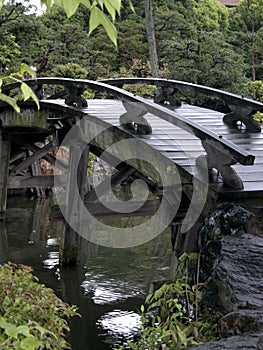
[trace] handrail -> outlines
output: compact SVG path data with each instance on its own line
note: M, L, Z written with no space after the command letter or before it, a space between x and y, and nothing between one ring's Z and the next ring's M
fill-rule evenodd
M151 113L156 115L160 118L180 128L192 133L203 141L212 140L216 146L217 145L229 152L234 159L241 164L246 165L253 165L255 156L245 151L240 147L225 139L193 121L188 120L174 111L175 110L170 110L163 106L154 103L141 97L135 95L118 87L112 86L105 82L92 81L88 80L63 78L50 77L46 78L41 78L26 80L25 82L30 86L39 86L44 84L57 85L62 85L71 90L75 90L81 93L87 89L92 89L101 92L105 92L124 101L136 104L136 108L141 110L147 113ZM4 87L2 92L7 93L13 89L19 87L19 83L14 83ZM154 82L158 83L158 80L151 79L149 82ZM116 84L120 82L120 78L119 80L115 80ZM127 81L127 79L122 79L122 81ZM166 81L168 85L170 83Z
M154 102L159 103L165 101L165 100L170 102L176 106L180 105L180 101L174 96L179 89L193 92L196 94L204 94L222 101L225 103L231 112L226 114L223 118L224 122L231 125L237 125L237 122L240 121L245 124L248 131L253 132L261 132L261 128L258 124L251 116L257 112L263 112L263 103L258 101L257 101L225 91L209 87L182 81L157 78L118 78L116 79L112 79L102 80L100 81L115 86L123 87L126 84L140 84L153 85L157 86L157 93L154 98ZM215 105L212 109L220 111Z
M244 104L249 107L263 112L263 104L262 102L251 99L235 94L221 90L205 86L187 82L169 79L157 78L118 78L114 79L110 79L100 80L100 82L109 84L113 86L121 87L126 84L135 84L154 85L158 87L172 87L177 89L181 89L196 93L202 93L209 96L224 100L229 103L239 103Z

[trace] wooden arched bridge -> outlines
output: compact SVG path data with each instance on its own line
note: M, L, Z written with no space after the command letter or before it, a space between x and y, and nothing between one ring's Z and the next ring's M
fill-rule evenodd
M263 138L261 126L252 118L256 112L263 112L263 103L215 89L179 81L160 79L116 79L97 82L77 79L49 78L41 78L27 81L40 100L40 111L33 101L20 102L21 113L17 114L10 106L0 103L0 137L1 143L0 158L1 162L0 175L0 206L1 218L4 218L8 189L33 188L40 190L58 185L64 186L67 191L65 206L65 215L71 215L73 198L70 190L76 181L72 173L77 169L77 184L80 197L95 217L111 217L122 215L118 210L114 212L97 202L99 194L108 190L109 181L102 182L96 189L87 188L87 165L90 151L117 169L111 177L111 187L133 179L143 179L157 199L149 199L137 208L137 202L127 215L150 215L156 212L161 198L166 197L167 205L174 206L173 200L179 200L176 216L170 220L172 224L183 221L194 197L201 197L203 191L206 202L216 203L229 202L246 204L259 207L263 205ZM75 263L78 246L78 236L66 221L64 225L62 262L66 264ZM43 159L60 169L60 173L55 175L40 174L39 159ZM57 158L54 149L62 145L69 146L69 160L67 164ZM80 121L84 121L84 127L65 143L70 132ZM11 84L2 89L4 93L13 95L19 84ZM62 219L61 208L54 208L51 217L55 219ZM139 97L139 91L143 85L144 97ZM128 149L120 145L128 141Z

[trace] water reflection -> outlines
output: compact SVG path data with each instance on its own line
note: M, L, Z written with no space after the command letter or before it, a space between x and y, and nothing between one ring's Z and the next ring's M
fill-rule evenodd
M59 252L57 251L53 252L52 250L52 252L48 252L48 258L43 261L44 268L45 267L49 269L52 269L59 265Z
M102 329L102 333L106 336L106 342L109 341L109 334L110 336L111 343L113 343L117 346L121 346L128 341L133 339L135 333L139 333L140 329L140 318L139 314L131 311L114 310L102 316L97 322L98 326Z
M154 240L138 247L123 249L117 249L101 247L83 240L81 247L81 264L74 268L60 268L59 263L59 245L61 230L61 224L56 222L49 222L50 207L52 203L51 199L38 200L21 197L9 197L6 223L0 223L0 261L9 261L31 265L41 282L54 289L57 294L67 302L78 305L81 318L73 318L70 322L72 331L69 338L74 350L84 350L88 349L105 350L118 346L132 338L139 328L139 309L149 285L154 280L168 278L171 256L170 237L168 232L161 235Z

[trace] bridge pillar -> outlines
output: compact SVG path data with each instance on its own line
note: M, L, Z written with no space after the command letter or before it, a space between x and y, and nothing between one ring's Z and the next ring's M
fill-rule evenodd
M11 146L11 137L9 134L5 134L3 129L0 124L0 220L4 220L6 210L7 198L7 186L9 171L10 150Z
M66 219L64 220L62 238L60 253L60 263L64 266L73 266L79 263L79 252L81 240L80 234L72 228L69 223L71 217L80 228L82 218L81 217L81 210L78 210L78 205L73 204L77 198L73 189L76 188L76 180L80 197L83 201L87 188L87 173L88 169L89 147L85 146L75 145L70 147L69 165L67 178L66 195ZM81 151L81 155L79 163L77 161L77 160Z

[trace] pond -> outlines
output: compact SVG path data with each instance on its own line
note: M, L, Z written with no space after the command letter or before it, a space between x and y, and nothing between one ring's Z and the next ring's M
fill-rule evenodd
M137 247L121 249L103 247L83 240L81 245L80 264L74 268L62 268L59 264L59 246L62 223L49 221L50 208L53 204L52 199L38 199L20 196L12 197L8 198L8 207L5 222L0 222L0 262L8 261L33 266L34 274L38 276L41 282L55 290L56 294L67 302L78 306L81 317L75 317L70 321L71 333L68 338L74 350L84 350L88 349L107 350L122 345L130 339L138 332L140 325L139 311L146 294L153 282L170 278L171 270L172 253L169 230L165 231L153 240Z

